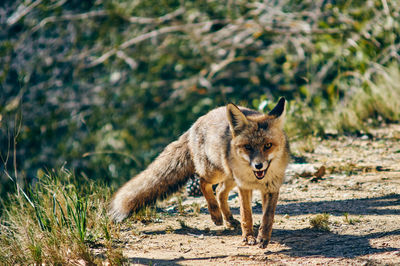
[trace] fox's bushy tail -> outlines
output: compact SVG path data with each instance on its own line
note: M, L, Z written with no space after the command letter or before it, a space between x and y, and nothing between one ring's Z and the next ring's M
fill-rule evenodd
M191 156L188 144L188 133L185 133L176 141L168 145L164 150L146 169L122 186L114 195L110 204L108 213L114 221L119 222L128 217L131 213L139 211L141 208L154 203L157 199L162 199L176 191L194 174L194 165Z

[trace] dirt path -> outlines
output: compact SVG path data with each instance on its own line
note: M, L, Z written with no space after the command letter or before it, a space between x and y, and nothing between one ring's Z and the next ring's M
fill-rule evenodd
M240 232L213 225L206 208L205 199L181 196L181 202L174 197L165 203L159 218L147 224L129 222L122 225L120 246L124 247L124 256L133 264L158 265L287 265L310 264L361 265L400 265L400 125L392 125L381 129L373 130L372 135L358 138L348 137L323 141L313 140L309 144L293 143L293 150L307 149L311 151L302 155L307 164L291 164L286 182L281 189L272 235L272 241L266 249L260 249L256 246L242 246ZM329 214L328 231L317 230L310 225L310 219L324 213ZM254 222L258 228L261 212L259 195L256 191L253 201ZM233 191L230 196L230 203L235 217L239 220L239 208L237 191ZM307 176L304 172L308 170L312 174L322 166L326 167L326 172L322 179ZM304 178L298 175L303 173Z

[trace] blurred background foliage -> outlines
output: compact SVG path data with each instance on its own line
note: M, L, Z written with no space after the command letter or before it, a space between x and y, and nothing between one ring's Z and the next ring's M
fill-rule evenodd
M304 136L364 132L366 124L398 121L400 109L400 6L397 1L383 0L293 0L263 1L201 0L197 1L155 0L5 0L0 5L0 109L1 195L14 186L10 179L18 178L20 185L41 174L42 169L67 167L85 178L104 180L109 183L120 184L141 170L169 143L190 127L198 117L217 106L231 102L267 111L281 95L289 100L287 129L291 138L296 139Z

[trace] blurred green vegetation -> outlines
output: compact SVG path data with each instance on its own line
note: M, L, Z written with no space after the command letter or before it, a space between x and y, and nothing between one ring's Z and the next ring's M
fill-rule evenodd
M0 4L0 109L1 195L35 178L42 169L58 169L63 166L76 172L79 176L102 180L108 183L120 184L140 171L168 144L189 128L198 117L217 106L232 102L266 111L280 95L289 99L288 126L289 134L293 139L312 134L317 135L364 132L366 123L399 121L400 73L400 5L395 1L380 0L326 1L297 0L259 1L89 0L8 0Z
M230 1L202 0L198 1L150 0L5 0L0 5L0 193L2 205L0 209L0 261L9 264L68 264L78 262L121 265L125 259L113 240L119 238L119 227L110 223L104 212L113 189L140 171L168 144L189 128L198 117L217 106L232 102L265 111L269 110L281 95L289 100L286 128L291 139L342 134L366 134L369 127L400 120L400 6L397 1L383 0L334 1L330 0ZM107 251L103 259L92 254L91 247L101 244Z

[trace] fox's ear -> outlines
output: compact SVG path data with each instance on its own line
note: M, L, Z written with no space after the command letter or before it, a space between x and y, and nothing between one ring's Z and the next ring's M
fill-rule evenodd
M267 114L275 117L275 120L282 129L285 121L286 109L286 101L284 97L281 97L278 102L276 106Z
M248 120L245 116L236 105L230 103L226 106L227 112L227 116L229 123L230 129L233 135L234 136L238 135L248 124Z

